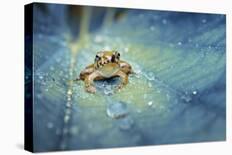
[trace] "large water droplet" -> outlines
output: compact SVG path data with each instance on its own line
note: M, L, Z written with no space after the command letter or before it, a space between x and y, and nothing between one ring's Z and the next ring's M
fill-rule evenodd
M110 103L107 108L107 112L106 110L108 116L112 118L115 118L116 119L125 117L128 113L128 109L126 103L120 102L116 102L114 103Z

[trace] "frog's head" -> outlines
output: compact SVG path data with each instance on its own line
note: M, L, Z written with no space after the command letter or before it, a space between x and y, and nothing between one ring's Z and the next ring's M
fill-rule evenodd
M118 63L120 59L120 53L116 51L101 51L97 53L95 58L95 62L94 63L96 68L98 68L110 63Z

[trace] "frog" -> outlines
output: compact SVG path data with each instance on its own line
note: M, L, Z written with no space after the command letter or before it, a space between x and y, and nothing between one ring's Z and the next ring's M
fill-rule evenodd
M120 59L120 55L121 56L119 52L115 50L111 50L107 51L105 50L103 51L99 51L95 56L94 63L91 64L86 67L80 72L79 77L75 80L79 80L84 81L85 88L86 92L91 93L96 93L96 88L94 85L94 81L98 80L111 79L109 78L119 77L120 79L120 84L116 86L116 90L120 90L129 83L128 78L130 74L134 74L135 73L132 68L132 67L129 63L125 61Z

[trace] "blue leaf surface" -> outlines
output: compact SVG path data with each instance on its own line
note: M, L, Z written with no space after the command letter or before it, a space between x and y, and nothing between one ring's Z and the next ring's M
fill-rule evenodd
M33 42L34 62L34 143L35 151L46 151L119 147L146 145L183 143L225 140L226 134L226 74L226 64L225 15L169 12L142 10L128 10L99 8L79 7L86 13L90 15L89 31L84 41L80 40L71 44L67 36L73 40L82 34L75 29L80 29L80 22L75 28L74 19L81 22L81 16L74 14L70 10L79 10L70 6L51 4L34 4L34 38ZM83 82L69 82L77 77L84 67L93 62L96 53L101 50L111 50L112 48L120 51L122 59L130 63L137 74L129 77L129 84L117 93L112 92L113 86L117 84L120 79L96 82L97 94L90 94L85 92ZM126 112L125 118L116 119L106 114L110 110L111 114ZM110 21L110 14L118 14L117 19ZM110 109L111 105L121 103L127 106L116 106ZM109 19L104 21L108 15Z

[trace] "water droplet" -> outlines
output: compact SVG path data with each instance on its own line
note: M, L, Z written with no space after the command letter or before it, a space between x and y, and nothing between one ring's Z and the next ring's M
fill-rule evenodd
M202 23L206 23L208 21L206 19L202 19Z
M108 116L112 118L118 119L119 118L125 117L128 113L128 109L126 104L122 102L118 102L114 103L110 103L107 108L107 112L106 110Z
M194 91L192 92L194 96L195 95L197 94L197 91Z
M147 106L152 106L153 102L151 101L150 100L147 104L149 105Z
M52 129L53 127L54 126L52 122L48 122L47 124L47 128Z
M181 46L182 44L182 42L178 42L178 45Z
M67 95L72 95L72 90L70 88L67 92Z
M69 102L66 104L66 107L71 107L71 103ZM69 98L67 99L69 100ZM70 100L71 100L71 99L70 98Z
M69 121L70 117L69 115L65 115L64 120L65 124L66 123Z
M167 20L165 19L163 19L162 22L165 26L167 24Z
M39 75L39 79L41 79L42 81L43 77L42 75L41 75Z
M152 25L150 28L151 31L154 31L155 29L154 25L153 27Z
M71 97L69 95L67 98L67 101L71 101Z

